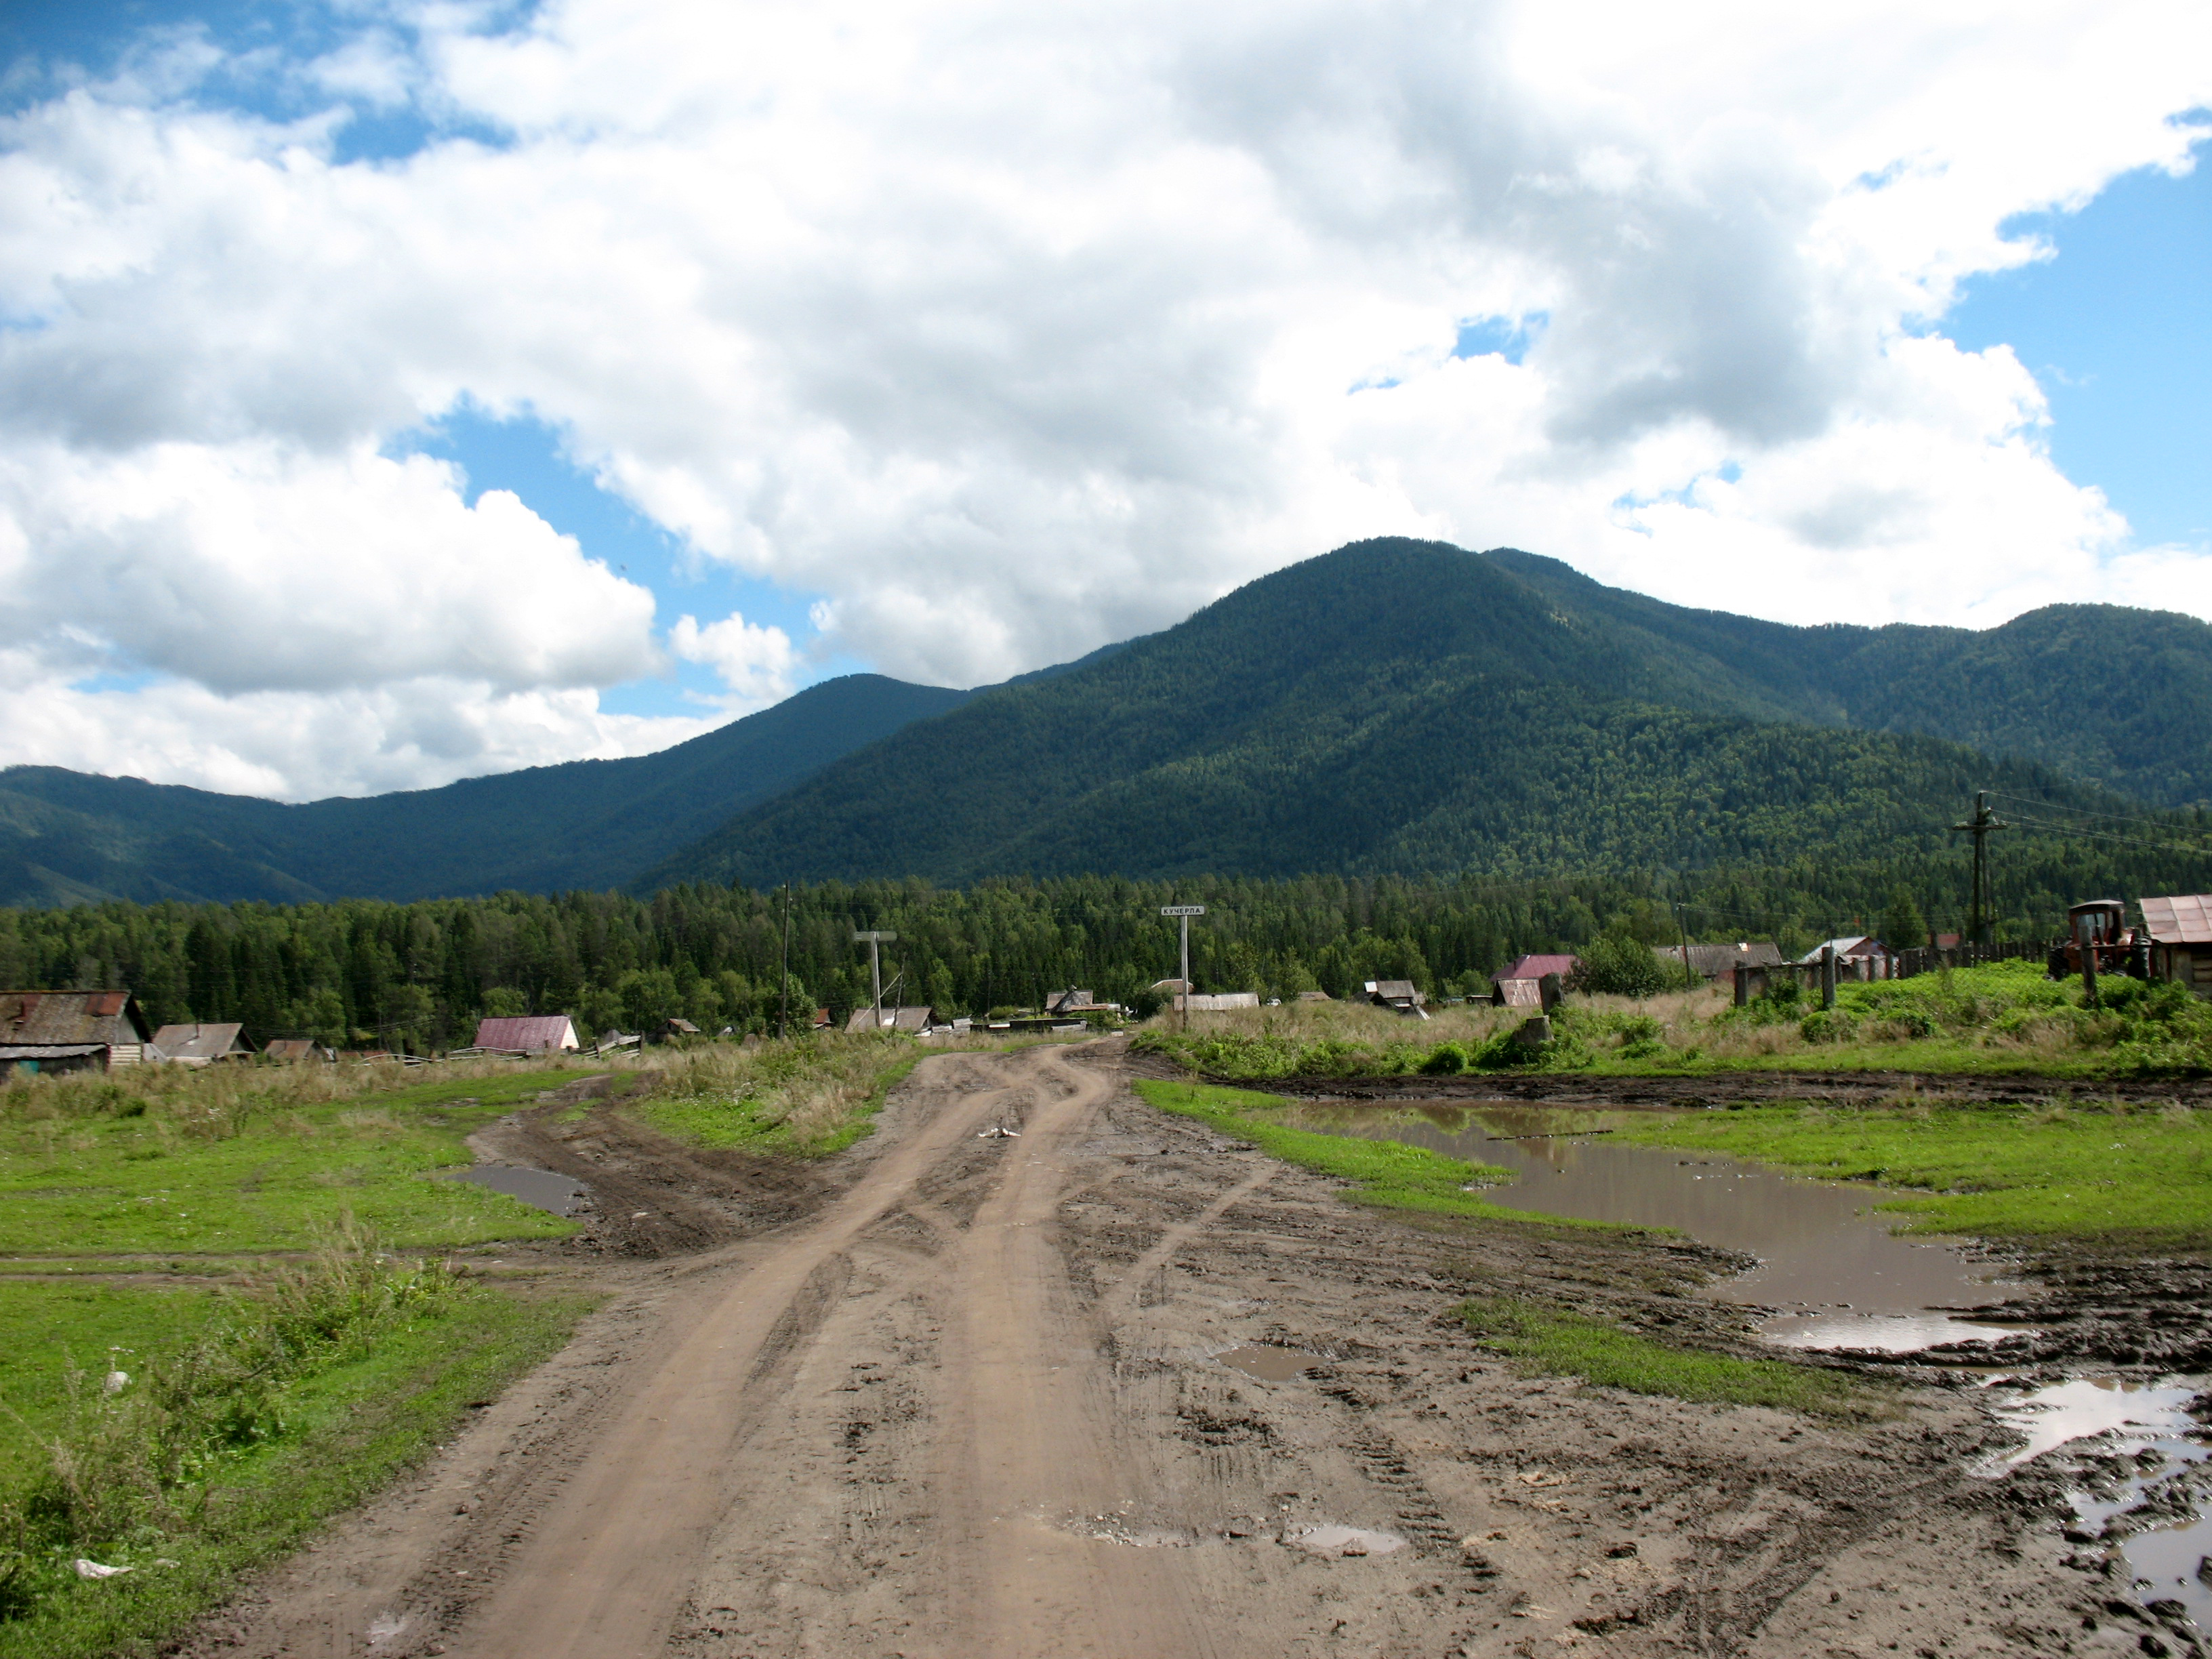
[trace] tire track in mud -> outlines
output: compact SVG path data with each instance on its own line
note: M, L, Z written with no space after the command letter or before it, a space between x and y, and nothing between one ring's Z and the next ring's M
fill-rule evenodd
M304 1582L284 1621L248 1620L247 1654L685 1656L690 1659L1029 1659L1045 1653L1112 1659L1554 1656L1584 1642L1614 1656L1877 1654L1952 1637L1947 1655L2051 1653L2084 1588L1990 1489L1959 1473L1981 1421L1956 1395L1903 1394L1873 1422L1843 1425L1524 1378L1463 1335L1449 1310L1476 1287L1649 1314L1668 1328L1721 1316L1679 1296L1699 1258L1680 1247L1521 1227L1426 1228L1342 1205L1328 1182L1129 1097L1109 1050L933 1056L894 1097L852 1182L806 1220L655 1274L580 1344L491 1410L379 1540L359 1525ZM1330 1356L1301 1378L1269 1383L1206 1358L1258 1340ZM1298 1547L1302 1528L1327 1523L1397 1532L1411 1547L1339 1559ZM371 1648L366 1622L377 1608L405 1612L406 1624Z

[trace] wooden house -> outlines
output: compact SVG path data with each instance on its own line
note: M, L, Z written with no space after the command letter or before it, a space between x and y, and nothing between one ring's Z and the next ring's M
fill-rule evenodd
M203 1066L218 1060L252 1058L256 1050L242 1037L242 1025L238 1023L192 1023L165 1025L154 1033L147 1059L192 1066Z
M2212 895L2148 896L2139 901L2146 933L2150 941L2150 971L2154 977L2186 984L2197 996L2212 999Z
M0 990L0 1072L50 1073L114 1069L143 1063L151 1035L133 994L127 991L57 991Z

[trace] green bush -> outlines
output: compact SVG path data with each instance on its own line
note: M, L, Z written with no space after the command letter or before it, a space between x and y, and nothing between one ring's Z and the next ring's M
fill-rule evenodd
M1680 979L1679 972L1671 975L1650 947L1623 933L1612 933L1598 939L1582 951L1572 981L1572 988L1588 994L1624 995L1640 999L1656 994Z

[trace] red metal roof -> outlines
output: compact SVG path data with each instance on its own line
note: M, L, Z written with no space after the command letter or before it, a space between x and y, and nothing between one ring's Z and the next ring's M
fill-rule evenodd
M530 1052L576 1047L578 1042L569 1018L563 1014L540 1016L495 1018L481 1019L473 1046L483 1048Z
M2212 895L2142 897L2141 904L2145 927L2153 939L2162 944L2212 945Z

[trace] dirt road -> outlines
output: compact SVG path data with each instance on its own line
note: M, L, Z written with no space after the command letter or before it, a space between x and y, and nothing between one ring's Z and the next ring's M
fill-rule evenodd
M609 1269L623 1290L562 1356L481 1415L433 1464L198 1632L194 1655L459 1655L478 1659L905 1655L906 1659L1547 1654L1868 1655L2136 1651L2144 1635L2188 1651L2187 1636L2106 1607L2125 1589L2063 1558L2047 1486L1969 1475L1991 1431L1961 1390L1923 1389L1871 1425L1837 1426L1763 1409L1706 1407L1518 1376L1477 1348L1449 1314L1470 1287L1523 1289L1643 1322L1713 1328L1730 1313L1680 1296L1702 1261L1695 1248L1526 1228L1424 1230L1347 1208L1324 1183L1133 1099L1111 1045L931 1058L888 1103L880 1128L811 1199L748 1208L739 1175L660 1179L616 1170L611 1125L581 1164L626 1194L659 1193L695 1239L715 1213L780 1218L753 1236L677 1259ZM1271 1381L1234 1368L1238 1346L1258 1342L1317 1356L1303 1373ZM622 1219L640 1237L662 1224L647 1197Z

